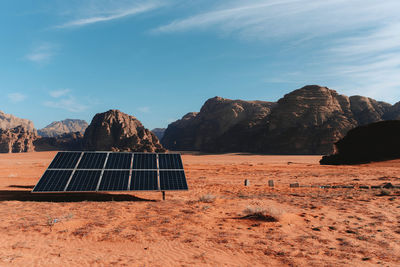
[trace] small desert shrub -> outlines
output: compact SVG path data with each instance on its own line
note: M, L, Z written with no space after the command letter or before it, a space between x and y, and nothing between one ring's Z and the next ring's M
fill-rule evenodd
M273 222L277 222L282 214L282 212L277 210L273 208L264 208L257 206L255 207L248 207L242 212L246 215L240 218L245 219L249 219L262 221Z
M199 198L199 202L209 203L213 203L216 199L216 197L215 196L210 194L205 194L207 195L204 195L200 197Z

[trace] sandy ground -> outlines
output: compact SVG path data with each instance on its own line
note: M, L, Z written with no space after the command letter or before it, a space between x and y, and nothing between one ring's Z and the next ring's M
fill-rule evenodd
M59 194L38 195L29 193L54 156L56 152L38 152L21 154L0 154L0 266L269 266L400 266L400 189L356 189L289 188L289 184L298 182L302 185L378 185L385 183L400 184L400 161L394 161L357 166L318 166L318 156L269 156L232 154L220 155L182 155L190 189L186 192L167 192L165 201L161 201L161 193L155 192L124 194ZM265 221L250 217L243 218L246 209L257 211L262 210L279 220L275 222ZM267 186L270 179L275 181L274 189ZM243 186L244 179L249 179L250 187Z

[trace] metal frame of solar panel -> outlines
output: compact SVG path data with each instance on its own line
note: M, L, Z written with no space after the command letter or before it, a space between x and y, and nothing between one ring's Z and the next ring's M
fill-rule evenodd
M87 192L124 191L162 191L164 196L164 191L175 191L188 190L186 178L180 154L176 153L152 153L130 152L85 151L66 151L64 152L58 152L32 191L34 193Z

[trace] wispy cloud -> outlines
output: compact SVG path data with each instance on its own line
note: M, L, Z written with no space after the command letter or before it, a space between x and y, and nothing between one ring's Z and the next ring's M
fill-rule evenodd
M400 99L400 79L398 78L400 71L400 18L398 14L400 4L399 0L388 0L384 1L368 0L257 0L253 1L240 1L220 2L209 9L184 18L180 18L156 28L152 31L159 34L167 34L191 31L208 31L215 32L222 36L238 38L248 41L256 40L267 43L275 42L282 46L282 50L286 47L292 48L297 55L303 55L302 68L299 75L294 76L295 82L309 78L308 82L318 80L332 80L334 86L348 94L362 94L392 102ZM280 72L280 77L275 77L280 81L287 82L288 75ZM307 69L306 65L313 65L314 68ZM300 48L301 44L309 48Z
M205 29L211 29L226 34L235 34L245 38L252 38L268 40L272 38L292 38L296 39L316 36L327 35L337 32L354 30L367 25L373 25L377 22L386 21L390 18L396 18L400 6L400 2L393 0L382 1L368 0L327 0L323 1L315 0L258 0L254 1L235 1L225 2L216 6L210 10L181 19L177 19L154 30L155 32L166 33Z
M51 97L58 98L64 96L71 92L71 90L69 89L60 89L58 90L50 91L49 93Z
M48 43L42 43L42 44L35 46L25 57L26 59L35 63L48 63L55 54L56 46L52 44Z
M20 93L16 92L17 93L11 93L7 95L7 96L10 101L10 102L15 103L21 102L25 100L28 97L24 94Z
M48 107L62 109L72 112L78 113L86 110L89 108L88 105L83 104L78 101L77 101L76 97L72 95L70 90L68 89L62 89L60 90L50 91L49 94L54 99L46 101L43 104Z
M137 108L139 112L144 113L149 113L150 111L150 107L144 106L146 107L139 107Z
M56 26L55 28L63 28L80 27L101 22L103 22L120 19L126 17L139 14L144 13L157 8L164 4L157 2L152 1L144 2L140 2L136 1L133 3L131 2L127 3L125 2L122 6L120 5L117 6L108 4L109 5L104 5L103 1L99 1L97 4L103 8L100 8L96 5L90 9L86 8L84 13L93 13L91 14L83 14L84 17L76 18L72 20Z

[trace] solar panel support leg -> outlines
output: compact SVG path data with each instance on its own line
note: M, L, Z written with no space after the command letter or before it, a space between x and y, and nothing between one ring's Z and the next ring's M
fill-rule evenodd
M165 191L162 191L162 199L165 200Z

